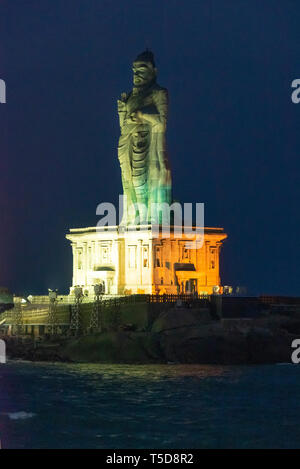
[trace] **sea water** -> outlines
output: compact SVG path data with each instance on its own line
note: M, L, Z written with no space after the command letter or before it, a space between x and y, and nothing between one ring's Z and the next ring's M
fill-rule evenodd
M241 367L190 365L112 365L90 364L60 364L17 362L9 362L0 366L0 437L3 448L147 448L151 449L226 448L300 448L300 366L292 365L245 366Z

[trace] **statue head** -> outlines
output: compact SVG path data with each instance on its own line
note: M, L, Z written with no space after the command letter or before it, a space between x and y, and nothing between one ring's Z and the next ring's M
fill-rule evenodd
M156 78L157 70L155 66L154 57L153 53L148 49L137 56L133 63L133 82L135 87L144 87L151 83L151 82L155 82Z

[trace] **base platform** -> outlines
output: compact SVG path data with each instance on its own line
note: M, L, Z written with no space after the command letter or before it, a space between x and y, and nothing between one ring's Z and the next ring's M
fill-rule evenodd
M93 295L95 284L102 284L105 293L114 295L135 294L174 294L185 293L212 294L214 286L221 286L219 266L220 252L223 241L228 237L222 228L202 228L203 236L196 232L192 237L184 234L178 235L178 227L171 227L168 233L151 225L124 230L123 226L95 227L73 229L65 236L71 243L73 254L73 279L71 293L76 285L82 286L86 294Z

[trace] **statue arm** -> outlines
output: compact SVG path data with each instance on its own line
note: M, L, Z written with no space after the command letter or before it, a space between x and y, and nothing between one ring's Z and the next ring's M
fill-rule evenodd
M138 117L143 120L157 127L161 131L165 131L167 122L168 108L168 94L167 90L163 89L154 93L153 101L158 111L158 114L148 114L138 111Z
M126 105L126 101L127 97L126 93L122 93L121 98L122 99L117 101L118 106L118 110L119 120L121 130L122 130L126 116L127 109Z
M121 130L122 130L126 116L126 111L122 111L118 110L119 120L119 122Z
M159 114L160 123L164 126L164 131L165 129L167 124L168 110L168 93L166 89L163 89L155 93L153 100L158 110Z

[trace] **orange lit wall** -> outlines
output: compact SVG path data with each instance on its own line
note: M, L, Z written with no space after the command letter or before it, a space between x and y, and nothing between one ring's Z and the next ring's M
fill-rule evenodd
M212 294L213 287L221 284L219 264L221 247L223 242L227 237L222 228L205 228L203 247L196 249L188 249L187 239L183 236L179 239L171 235L171 238L162 238L153 240L153 293L161 294L194 293L192 292Z

